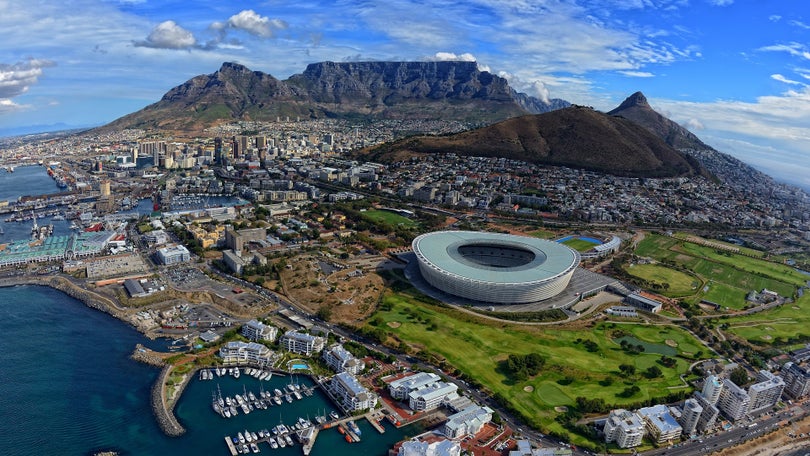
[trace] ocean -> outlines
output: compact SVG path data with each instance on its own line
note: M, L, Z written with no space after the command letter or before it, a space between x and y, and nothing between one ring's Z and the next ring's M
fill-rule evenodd
M261 382L265 389L281 388L289 382L311 384L307 376L275 377L265 382L243 375L238 379L225 376L206 381L195 378L186 389L175 410L177 417L188 433L176 438L166 437L159 428L149 405L150 390L159 373L158 369L130 360L129 356L138 342L155 349L166 344L161 341L150 341L128 325L104 313L94 310L58 291L40 286L0 287L0 366L1 415L5 418L0 440L0 448L6 456L37 454L87 455L107 449L126 455L204 454L229 455L223 437L248 429L253 432L282 423L293 424L299 416L310 419L336 408L319 390L311 397L228 419L220 417L211 409L211 399L218 386L223 395L234 395L245 390L259 392ZM394 443L418 431L417 426L397 429L385 421L386 433L380 434L362 419L358 423L363 433L361 443L348 444L335 428L320 432L312 452L313 456L384 455ZM265 443L260 446L263 454L301 455L301 445L273 450Z
M175 414L187 431L182 437L166 437L158 426L150 407L150 391L159 373L159 369L133 361L129 357L137 343L159 350L168 346L165 340L151 341L127 324L93 309L59 291L39 286L0 287L0 416L4 417L0 437L0 454L8 456L37 454L46 455L89 455L101 451L115 451L123 455L229 455L224 437L248 429L255 432L280 423L293 424L298 417L311 418L335 408L321 392L301 400L229 419L216 415L211 407L211 398L218 386L223 395L234 395L245 390L259 392L259 380L243 375L239 380L224 376L208 381L193 379L176 405ZM348 444L335 428L321 431L311 454L315 456L382 455L396 442L419 432L418 425L397 429L385 421L386 433L380 434L361 419L358 423L363 433L361 443ZM50 193L59 191L42 166L20 167L9 175L0 170L0 200L16 200L19 196ZM29 237L30 223L1 222L4 229L0 242ZM308 383L308 377L274 377L262 385L266 390L281 387L290 381ZM301 445L273 450L264 442L260 447L262 454L301 455ZM69 234L69 228L57 226L55 234Z

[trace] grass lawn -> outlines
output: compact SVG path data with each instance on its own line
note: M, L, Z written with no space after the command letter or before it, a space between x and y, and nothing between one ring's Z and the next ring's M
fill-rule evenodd
M669 284L669 288L661 293L671 297L678 297L690 295L696 293L702 284L702 281L698 278L677 270L658 264L637 264L630 265L625 269L629 274L652 282Z
M720 322L728 324L728 331L753 342L761 343L775 343L780 344L793 337L810 337L810 295L806 294L794 303L785 304L777 308L751 315L718 320Z
M580 252L584 252L591 249L598 244L585 240L577 238L572 238L561 243L571 248Z
M660 397L673 392L667 388L683 386L678 376L687 370L690 361L678 358L675 368L667 368L657 363L661 355L644 353L634 355L625 352L613 337L617 330L648 343L667 341L682 354L695 355L702 345L679 327L605 323L584 330L569 330L550 327L526 326L488 321L453 309L426 304L406 294L388 294L381 309L376 314L387 324L379 326L392 335L416 348L444 358L449 364L476 379L487 389L506 398L535 426L565 432L553 418L558 414L553 406L574 406L576 397L603 398L608 404L623 405L654 397ZM501 367L501 362L511 354L525 354L540 353L547 361L542 373L525 381L515 381ZM639 373L627 380L617 369L620 364L636 365ZM660 377L649 380L640 374L651 365L658 365L664 374ZM621 398L616 395L629 386L625 382L638 385L642 391L629 398ZM593 352L586 349L585 340L594 342Z
M796 288L805 284L806 278L800 273L785 265L731 253L665 236L650 234L639 244L635 252L639 256L649 257L662 261L671 261L699 276L708 285L708 289L700 289L695 297L688 300L696 302L705 299L733 309L741 309L746 305L745 296L751 290L759 291L765 288L775 291L782 296L792 296ZM633 272L635 268L627 270L632 274L645 278ZM671 293L673 297L684 296ZM671 291L674 284L670 283Z
M686 239L690 237L693 238L702 239L708 242L725 246L734 249L738 249L738 251L744 255L759 258L764 258L765 252L737 245L732 243L719 240L715 239L708 239L698 236L687 233L677 232L673 236L679 239Z
M407 227L413 227L417 225L416 221L393 212L382 210L368 210L363 212L362 211L362 216L367 218L372 221L377 222L381 221L392 226L404 225Z
M540 229L541 230L532 231L528 233L530 235L534 237L536 237L544 239L550 239L556 237L558 234L552 231Z

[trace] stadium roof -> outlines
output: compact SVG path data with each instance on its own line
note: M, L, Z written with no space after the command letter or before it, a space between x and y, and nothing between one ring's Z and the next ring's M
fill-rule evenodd
M421 236L418 240L418 248L424 258L437 267L451 274L483 282L500 283L521 283L541 281L549 279L568 271L572 266L579 263L579 254L567 246L552 241L536 238L496 233L461 231L440 231ZM514 267L491 267L467 259L458 250L459 246L478 244L493 245L531 251L534 255L534 259L524 264Z

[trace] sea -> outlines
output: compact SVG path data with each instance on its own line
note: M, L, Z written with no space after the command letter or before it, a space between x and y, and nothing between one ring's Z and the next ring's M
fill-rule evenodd
M275 376L263 382L243 374L239 379L225 376L209 380L192 379L176 405L175 414L187 432L179 437L168 437L160 429L150 407L150 391L159 373L159 369L130 360L130 356L138 343L157 350L165 349L170 344L165 340L149 340L129 325L51 288L31 285L0 287L0 416L4 422L0 434L0 454L8 456L37 454L88 455L103 451L115 451L122 455L230 455L224 437L247 429L256 432L282 423L293 424L300 416L314 421L315 416L337 409L319 389L311 397L228 419L220 417L211 408L212 394L233 395L247 391L280 388L289 383L312 384L307 376ZM348 443L336 429L326 429L319 434L311 454L315 456L384 455L397 442L422 431L417 424L398 429L384 421L385 433L381 434L364 420L357 420L363 436L359 443ZM39 182L38 173L32 173L23 191L30 195L33 189L51 194L50 180L42 169L45 181ZM260 446L261 454L300 455L302 446L273 449L263 442ZM0 173L0 194L12 199L21 196L7 185L10 176ZM14 174L26 171L19 167Z

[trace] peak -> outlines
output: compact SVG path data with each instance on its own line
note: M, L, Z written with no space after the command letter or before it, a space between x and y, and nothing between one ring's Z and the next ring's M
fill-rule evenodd
M639 107L651 109L651 108L646 98L642 92L639 91L634 93L627 98L620 104L618 108L614 109L611 113L634 107Z
M239 72L244 71L251 71L246 67L238 63L232 62L224 62L221 67L219 71L222 72L235 71Z

